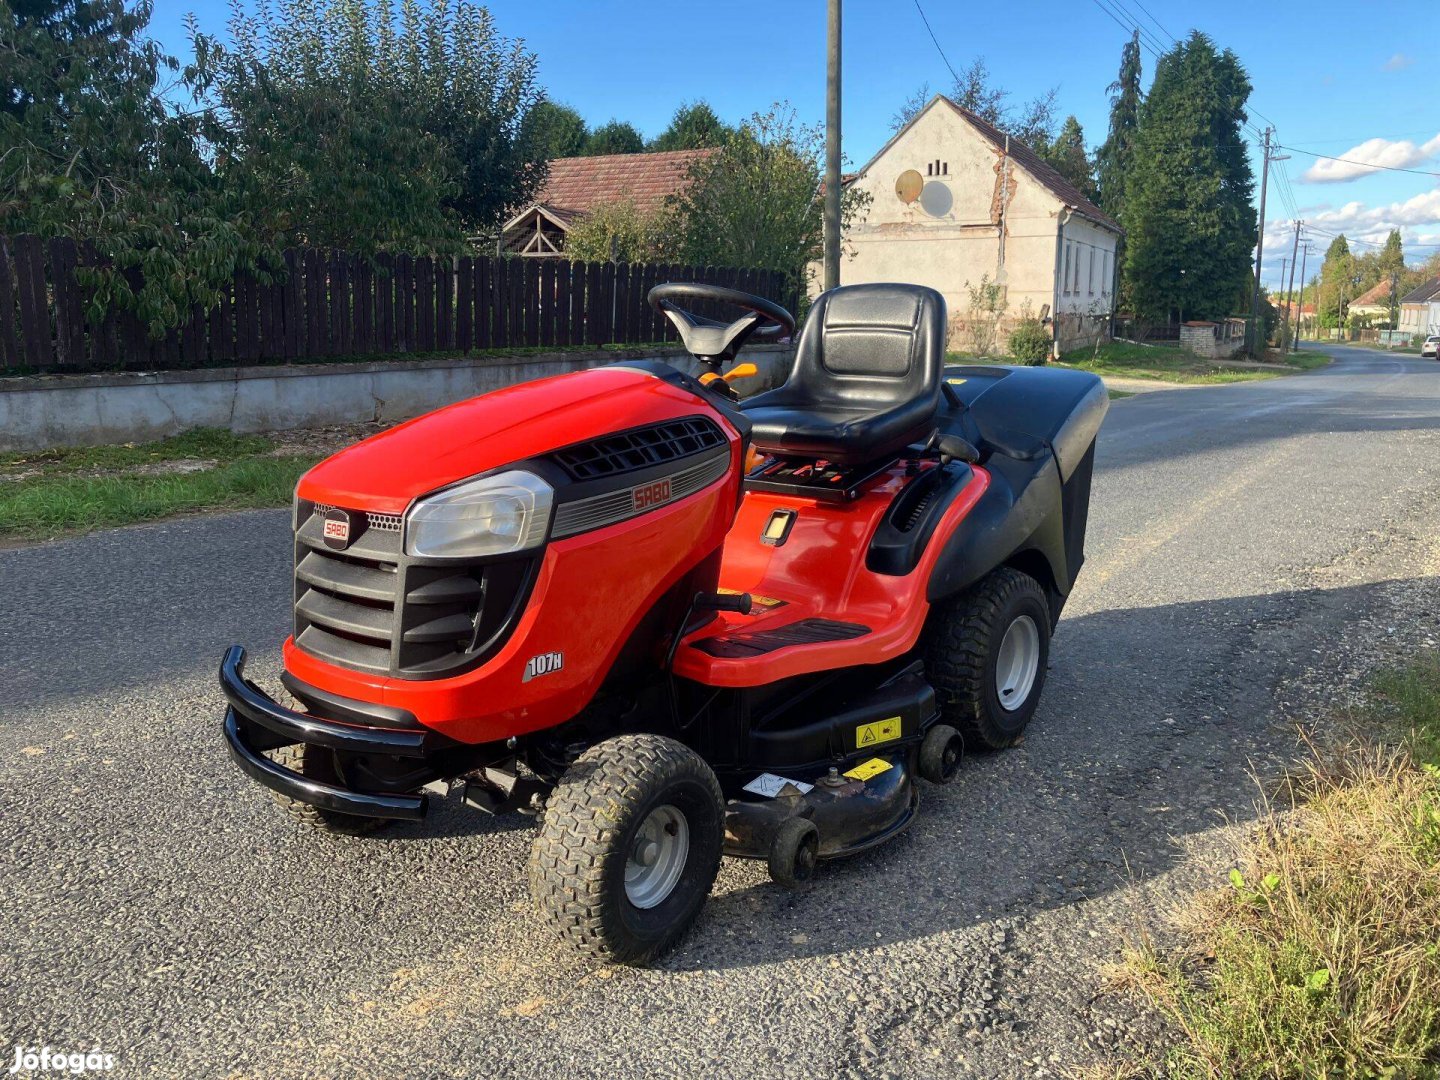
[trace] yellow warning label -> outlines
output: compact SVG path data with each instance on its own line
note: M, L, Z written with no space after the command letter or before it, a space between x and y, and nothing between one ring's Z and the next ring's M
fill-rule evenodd
M951 385L961 385L967 382L967 378L948 378L946 381Z
M884 720L858 726L856 730L856 747L862 748L896 740L901 737L902 717L896 716Z
M843 774L845 776L860 781L865 781L892 768L892 763L880 758L873 758L861 763Z

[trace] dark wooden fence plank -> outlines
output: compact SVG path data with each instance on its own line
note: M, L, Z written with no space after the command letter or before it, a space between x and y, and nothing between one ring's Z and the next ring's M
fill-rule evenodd
M494 313L494 259L486 258L475 258L473 266L474 279L475 331L475 346L477 351L491 348Z
M326 329L327 325L325 296L320 263L320 253L312 249L306 249L301 254L301 271L304 295L304 341L302 355L313 357L323 355L326 350Z
M42 247L40 239L31 234L14 237L14 253L19 302L23 363L30 367L42 368L48 366L53 360Z
M55 238L47 241L53 294L53 306L56 337L56 363L69 367L84 367L86 362L85 327L80 308L79 287L75 277L77 258L76 244L68 238Z
M455 277L455 315L456 319L454 348L463 354L469 352L473 344L474 266L474 260L469 256L460 256L456 262Z
M456 283L456 259L450 255L436 260L436 299L437 321L436 348L444 351L453 350L455 345L454 307Z
M553 346L555 340L554 321L555 315L556 259L544 259L538 267L539 319L535 344L546 346Z
M374 277L374 331L376 347L379 352L387 354L394 350L394 333L393 328L394 310L393 261L387 253L375 256Z
M299 254L293 250L286 250L283 255L285 267L285 280L283 288L283 300L285 335L285 356L289 359L298 358L302 353L304 338L304 326L303 287Z
M414 260L415 282L415 303L416 321L415 344L411 347L415 351L427 352L434 349L435 343L434 267L433 260L428 257L419 257Z
M524 325L521 317L525 301L524 274L524 258L513 257L507 260L506 277L507 334L503 343L505 347L517 347L524 345Z
M21 348L16 331L18 324L18 304L15 278L11 268L12 241L8 237L0 236L0 367L14 367L20 364Z
M555 333L554 344L561 347L568 347L572 342L572 327L577 323L579 306L575 300L575 290L574 264L567 260L561 259L556 265L555 296L556 300L555 315Z

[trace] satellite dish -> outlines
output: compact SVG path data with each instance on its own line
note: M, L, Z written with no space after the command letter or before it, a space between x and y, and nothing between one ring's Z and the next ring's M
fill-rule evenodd
M901 173L895 184L895 190L899 200L908 205L914 203L919 197L924 186L924 180L918 171L911 169Z

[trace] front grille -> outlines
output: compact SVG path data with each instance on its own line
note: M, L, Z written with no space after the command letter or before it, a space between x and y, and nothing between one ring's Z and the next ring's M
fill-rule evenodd
M692 417L657 424L607 436L555 452L553 458L576 480L592 480L645 469L724 445L726 440L717 425L706 417Z
M640 509L636 507L635 488L630 487L561 504L556 510L551 538L559 539L606 526L637 516L699 491L721 477L729 467L730 454L727 448L669 476L669 495L661 500L647 502Z
M364 526L343 551L324 544L320 523L331 506L303 506L296 535L294 633L297 646L317 657L353 669L406 678L440 677L483 661L501 646L528 591L534 563L530 556L463 565L434 563L407 557L403 552L397 515L366 514Z

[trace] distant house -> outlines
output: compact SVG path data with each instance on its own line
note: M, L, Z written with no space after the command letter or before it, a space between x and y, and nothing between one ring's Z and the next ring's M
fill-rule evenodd
M1391 282L1386 278L1349 303L1347 311L1350 317L1361 316L1373 319L1378 318L1388 319L1390 311Z
M550 160L547 181L535 201L514 215L504 226L499 239L500 250L528 257L553 258L564 255L566 235L574 223L598 205L629 200L644 214L661 209L667 198L685 189L691 164L716 152L712 148L679 151L568 158Z
M1440 334L1440 276L1423 283L1400 299L1399 329L1413 335L1425 335Z
M841 260L841 284L883 281L912 282L931 286L945 295L954 327L968 316L971 289L985 277L1002 287L1002 330L1026 312L1045 320L1059 351L1106 336L1115 293L1117 244L1124 233L1120 226L1029 148L942 95L935 97L857 173L850 184L872 196L866 216L846 232L845 245L854 254Z

